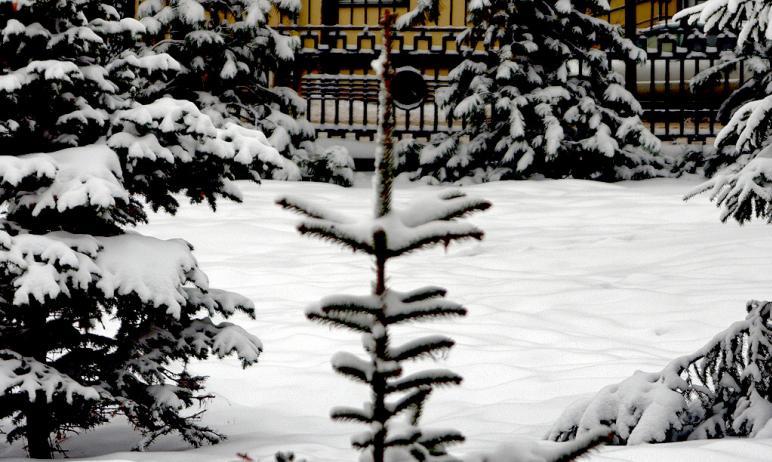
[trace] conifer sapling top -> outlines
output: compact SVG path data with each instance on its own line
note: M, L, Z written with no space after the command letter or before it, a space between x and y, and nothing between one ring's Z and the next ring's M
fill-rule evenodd
M361 407L337 407L332 410L332 417L337 420L358 422L367 426L368 430L352 438L352 445L363 453L360 460L379 462L386 460L452 460L446 449L447 445L463 441L463 436L455 430L429 430L420 425L422 411L431 393L438 387L460 384L462 377L446 369L434 369L405 374L403 363L424 358L434 358L453 347L453 340L443 335L433 335L399 342L392 331L395 325L426 320L464 316L467 309L444 298L445 290L437 287L426 287L401 293L388 286L386 269L389 261L416 250L466 239L482 239L483 233L476 226L457 220L471 213L489 208L490 202L468 197L461 191L446 192L435 198L419 200L409 207L400 209L393 207L392 200L395 163L392 134L394 122L391 82L393 71L389 55L394 14L386 13L384 20L384 46L381 57L372 64L381 79L381 105L379 140L376 157L375 199L373 216L358 218L345 216L296 197L281 198L278 204L306 216L297 229L302 233L334 242L371 256L375 262L375 278L371 295L339 295L326 298L306 311L307 317L313 321L361 334L364 357L345 352L335 354L331 363L335 371L370 388L371 399Z

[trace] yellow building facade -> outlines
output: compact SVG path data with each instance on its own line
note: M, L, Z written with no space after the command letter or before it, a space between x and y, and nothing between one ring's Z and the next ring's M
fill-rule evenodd
M301 12L296 22L286 18L273 17L273 25L281 24L306 26L327 25L354 26L376 26L384 9L389 9L398 13L404 13L415 6L418 0L399 1L381 0L301 0ZM678 9L679 2L675 0L646 0L636 2L636 22L638 27L648 27L673 16ZM466 23L466 11L468 0L441 0L441 14L436 26L443 27L464 27ZM603 16L613 24L625 25L625 0L610 0L610 14Z
M402 14L415 7L418 0L301 0L301 9L297 18L282 17L274 12L270 25L282 28L285 33L300 36L302 49L314 50L329 48L347 50L368 50L380 45L381 36L377 32L379 19L386 9ZM466 13L469 0L440 0L440 16L438 22L416 32L403 32L398 36L396 52L403 51L433 52L443 54L454 54L458 52L455 39L458 33L467 28ZM635 3L636 28L645 29L661 24L677 12L679 0L642 0ZM625 0L611 0L611 10L602 18L624 27L626 14ZM446 74L449 69L433 67L425 72L430 76L435 73ZM360 74L368 71L353 69L349 70L341 69L340 74Z

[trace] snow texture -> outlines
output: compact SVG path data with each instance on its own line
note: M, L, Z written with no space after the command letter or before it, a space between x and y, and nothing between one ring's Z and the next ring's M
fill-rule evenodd
M746 299L768 297L772 246L767 225L752 223L742 226L719 223L707 198L699 197L685 205L681 197L701 180L689 178L609 184L577 180L506 182L464 188L471 194L489 198L495 207L471 221L487 231L485 242L458 245L396 260L391 268L394 285L410 289L438 282L452 288L450 295L470 310L464 321L404 327L405 334L446 334L458 341L444 365L466 377L462 388L438 391L424 418L428 425L462 430L468 441L455 452L470 455L492 453L498 444L559 448L557 443L539 441L569 404L630 376L637 370L660 370L674 358L696 351L717 333L743 316ZM347 436L357 427L329 423L329 409L336 404L364 402L368 398L361 385L345 382L329 370L331 352L360 348L359 339L319 328L306 320L302 308L332 292L357 292L368 284L370 264L361 257L312 240L298 239L293 227L298 219L272 205L276 196L291 194L334 206L346 217L368 214L369 178L359 176L357 187L347 189L321 184L265 181L261 187L243 184L245 204L222 203L217 214L200 207L183 206L177 217L158 213L139 231L163 239L182 237L194 244L198 260L207 271L212 285L239 292L259 302L257 321L235 318L248 332L259 335L267 347L258 367L243 370L238 359L193 361L190 372L211 375L207 388L215 395L203 422L231 437L220 445L192 450L175 438L163 438L146 453L127 453L139 437L121 420L63 442L73 461L98 456L104 461L171 462L233 462L241 452L259 461L272 460L274 452L291 450L310 462L354 461ZM601 448L586 461L764 462L772 452L770 429L755 438L691 441L682 443ZM438 192L434 186L406 186L395 191L396 206L403 206L416 197ZM19 445L0 448L0 456L21 462L24 452Z

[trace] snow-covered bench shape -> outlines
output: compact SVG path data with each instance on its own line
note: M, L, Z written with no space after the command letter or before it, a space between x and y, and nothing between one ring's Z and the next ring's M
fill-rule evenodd
M548 439L559 441L571 440L603 427L611 426L616 444L640 444L714 438L729 436L772 437L772 385L770 381L772 364L772 302L750 301L747 306L747 319L735 323L715 337L697 352L674 360L658 373L637 372L631 377L615 385L604 387L595 397L577 402L568 408L549 431Z

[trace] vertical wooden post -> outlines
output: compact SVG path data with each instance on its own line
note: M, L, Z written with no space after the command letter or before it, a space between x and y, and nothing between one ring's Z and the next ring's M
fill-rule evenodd
M637 38L637 19L636 10L637 4L636 0L625 0L625 37L635 42ZM635 96L637 96L637 64L632 60L625 58L625 74L626 88Z
M339 7L338 0L321 0L321 23L324 25L330 25L330 26L338 24L338 13Z

